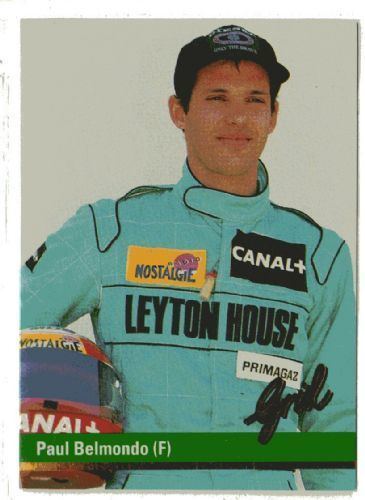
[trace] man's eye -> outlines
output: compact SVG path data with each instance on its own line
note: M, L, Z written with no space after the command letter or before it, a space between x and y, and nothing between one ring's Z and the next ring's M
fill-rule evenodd
M261 98L254 96L247 98L247 102L256 103L260 103L265 104L266 102L264 98Z
M218 101L226 101L226 96L221 95L217 95L215 96L211 96L207 97L207 100Z

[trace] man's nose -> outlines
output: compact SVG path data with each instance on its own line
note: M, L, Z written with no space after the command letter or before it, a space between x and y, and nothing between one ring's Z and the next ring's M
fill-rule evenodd
M247 108L248 107L243 104L232 104L227 111L227 113L226 118L228 123L232 124L241 125L246 123L249 117L249 112Z

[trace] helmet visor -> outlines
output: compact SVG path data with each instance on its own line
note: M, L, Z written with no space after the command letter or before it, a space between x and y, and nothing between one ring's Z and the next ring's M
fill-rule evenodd
M122 402L121 384L117 373L108 365L90 356L68 350L43 348L26 348L21 350L21 398L40 398L45 400L74 402L86 405L110 408L120 421L121 418Z

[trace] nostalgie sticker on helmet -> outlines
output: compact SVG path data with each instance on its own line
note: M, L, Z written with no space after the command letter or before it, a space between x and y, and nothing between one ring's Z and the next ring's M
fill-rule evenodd
M21 404L21 416L20 433L119 433L123 431L123 397L121 380L108 357L94 342L71 331L51 328L47 329L22 330L20 340L21 370L20 384ZM22 488L89 488L103 485L113 472L113 466L109 464L67 463L28 463L22 462L20 470Z
M20 349L31 348L50 348L68 350L78 352L95 358L102 362L112 366L110 360L98 346L88 338L78 335L70 330L64 329L65 330L51 328L53 329L45 329L23 330L21 334L20 345Z

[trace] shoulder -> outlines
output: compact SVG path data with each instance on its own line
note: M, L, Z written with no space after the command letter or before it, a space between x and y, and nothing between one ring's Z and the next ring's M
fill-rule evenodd
M286 224L286 231L291 232L294 238L297 234L302 239L304 238L308 240L308 244L313 239L314 244L320 240L329 245L332 243L336 245L341 244L344 240L339 234L332 230L321 225L308 214L295 208L283 206L270 202L275 215L282 224Z
M347 251L347 246L345 241L341 236L331 229L322 226L307 214L294 208L286 207L271 203L274 213L287 232L296 241L305 243L313 269L317 280L321 284L325 284L338 257L341 253Z
M122 216L133 216L134 213L140 215L146 211L155 213L158 209L163 213L163 207L168 205L168 201L165 197L172 191L173 186L167 185L162 186L140 186L133 189L117 199L102 199L88 205L92 217L97 244L99 251L103 253L107 251L118 238L121 232L122 220Z

